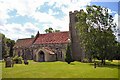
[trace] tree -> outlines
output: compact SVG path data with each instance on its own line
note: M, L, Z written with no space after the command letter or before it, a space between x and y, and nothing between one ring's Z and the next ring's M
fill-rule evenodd
M88 55L90 56L91 54L94 58L95 57L101 60L104 65L105 63L105 59L107 59L111 52L110 53L110 49L114 47L115 43L115 35L113 34L113 30L111 29L114 29L116 27L114 23L113 24L113 19L112 15L110 15L108 14L108 10L109 9L98 6L95 5L91 6L87 6L86 9L87 12L84 12L82 9L81 12L76 15L78 19L78 22L76 23L76 27L79 32L80 40L81 40L80 43L84 48L84 52Z
M60 30L54 30L54 32L60 32Z
M6 52L5 43L5 35L0 33L0 34L2 38L2 57L3 59L5 54L6 56Z
M15 41L7 38L6 39L5 35L0 33L0 34L2 37L2 58L5 58L9 56L12 57L13 55L13 47L15 43Z
M15 41L13 40L12 39L10 43L10 47L9 56L12 57L13 55L13 48L15 44Z
M69 64L73 61L71 53L71 47L69 43L67 46L66 56L65 61Z
M53 28L49 27L51 28L46 29L45 32L48 33L52 33L53 32Z
M109 60L120 60L120 43L116 41L116 42L115 46L112 47L110 51L111 51L110 55L107 56L109 56L108 59Z
M48 33L59 32L61 31L59 30L53 30L53 28L49 27L51 28L46 29L45 32Z
M34 38L36 36L32 35L31 34L31 38Z

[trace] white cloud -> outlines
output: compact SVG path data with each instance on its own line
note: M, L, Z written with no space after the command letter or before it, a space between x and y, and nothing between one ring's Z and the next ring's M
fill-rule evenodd
M119 0L92 0L92 2L119 2Z
M120 15L119 15L116 13L113 18L115 20L113 22L117 24L117 29L119 29L120 31Z
M48 0L0 0L0 24L4 24L7 23L7 19L8 19L13 16L8 15L8 11L9 12L12 10L16 10L17 11L17 15L22 16L27 16L31 17L35 12L35 10L46 2L50 1Z
M28 38L32 35L35 35L39 29L40 28L37 28L34 24L30 23L25 23L24 25L12 23L13 24L6 24L2 26L0 24L0 29L1 33L5 34L6 37L10 38L15 40L19 38Z
M120 34L120 15L119 15L116 13L113 18L114 19L114 23L118 24L117 25L116 31L117 29L117 31L115 35L116 35L117 41L119 41L120 43L120 36L117 35Z
M69 30L69 11L80 10L81 8L85 8L86 5L90 5L89 4L91 0L80 1L80 0L77 2L71 2L71 0L67 0L63 1L59 0L55 1L57 0L53 0L49 2L48 5L53 6L55 4L54 8L58 8L62 10L62 12L67 16L65 16L61 19L56 18L52 15L57 14L59 14L52 11L54 10L49 9L48 14L46 13L36 12L33 14L33 18L34 18L40 22L49 22L53 24L44 24L44 29L49 28L47 27L51 27L55 29L56 29L60 28L58 29L62 30L66 31L64 30Z
M60 14L58 13L60 12L55 12L51 9L49 9L48 14L52 16Z
M108 8L108 12L109 14L114 13L116 14L117 12L116 11L112 11L112 10Z
M30 35L35 34L35 31L41 30L40 34L42 31L43 33L46 28L51 27L54 29L60 29L61 31L65 31L69 30L69 11L80 10L81 8L85 8L86 5L89 5L91 0L83 0L85 1L79 0L63 0L65 1L59 0L0 0L0 32L4 33L6 36L13 39L22 38L30 37ZM11 18L10 14L9 16L8 13L8 12L12 10L16 10L17 11L17 15L23 16L27 16L36 20L40 23L43 22L45 22L46 23L40 26L43 26L42 30L37 27L36 28L36 24L39 24L37 23L33 23L35 24L28 22L27 21L24 25L15 23L9 24L7 23L7 19ZM44 5L45 1L46 3L47 1L49 6L53 6L53 8L59 8L62 12L63 14L64 12L65 16L60 18L60 19L53 16L54 15L60 14L58 13L60 12L55 12L51 9L49 9L48 13L44 13L36 11L37 8L39 7L39 8L43 5ZM52 24L47 24L50 23ZM31 33L32 32L34 33Z

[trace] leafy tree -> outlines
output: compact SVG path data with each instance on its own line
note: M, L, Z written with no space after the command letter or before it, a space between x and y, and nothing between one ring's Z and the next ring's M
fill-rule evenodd
M69 43L67 46L66 56L65 61L69 64L73 61L71 53L71 47Z
M45 32L48 33L52 33L53 32L53 28L49 27L51 28L46 29Z
M59 32L61 31L59 30L53 30L53 28L49 27L51 28L46 29L45 32L48 33Z
M11 58L13 55L13 48L15 44L15 41L13 40L11 40L10 45L10 49L9 54Z
M0 34L2 38L2 58L5 58L9 56L12 57L13 55L13 47L15 43L15 41L7 38L6 39L5 35L0 33Z
M56 30L53 32L60 32L60 30Z
M34 38L36 36L32 35L31 34L31 38Z
M2 58L2 46L3 48L2 43L3 45L2 40L2 34L0 34L0 61Z
M5 54L6 56L7 51L6 53L5 42L5 35L0 33L0 34L2 38L2 57L3 59Z
M115 47L114 45L111 49L110 55L108 55L108 59L111 60L120 60L120 43L116 41Z
M94 58L95 57L101 60L104 65L105 63L105 59L107 59L111 52L111 51L113 48L115 44L115 35L113 33L113 29L117 26L113 23L113 19L112 15L110 15L108 14L108 10L109 9L98 6L95 5L91 6L87 6L86 9L87 12L84 12L82 9L81 12L77 14L78 20L77 24L76 25L77 30L79 30L79 34L78 34L80 37L80 41L81 39L80 43L84 49L84 52L88 55L90 56L91 54Z

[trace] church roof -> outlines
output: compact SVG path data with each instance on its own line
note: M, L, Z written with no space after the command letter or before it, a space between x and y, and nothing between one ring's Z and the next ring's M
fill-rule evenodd
M15 45L14 44L14 48L15 48L22 47L20 48L26 47L30 47L28 46L32 45L32 43L34 39L35 38L26 38L24 39L18 39Z
M17 47L25 48L26 46L26 48L31 46L33 44L43 44L56 43L68 43L69 36L69 32L67 31L63 32L57 32L44 34L40 34L38 33L35 38L28 38L22 39L18 39L15 45L14 44L14 48L19 48Z
M43 44L56 43L68 43L69 36L69 32L67 31L63 32L59 32L51 33L43 34L39 34L38 38L35 40L34 44Z

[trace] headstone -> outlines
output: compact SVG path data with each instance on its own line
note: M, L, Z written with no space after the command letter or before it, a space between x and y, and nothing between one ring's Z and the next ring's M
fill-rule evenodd
M10 57L7 57L5 63L5 67L12 67L13 63L12 65L12 61Z
M95 61L94 63L94 68L96 68L96 64L97 65Z
M25 58L24 63L26 65L28 65L28 62Z
M14 67L14 61L12 59L11 67Z

